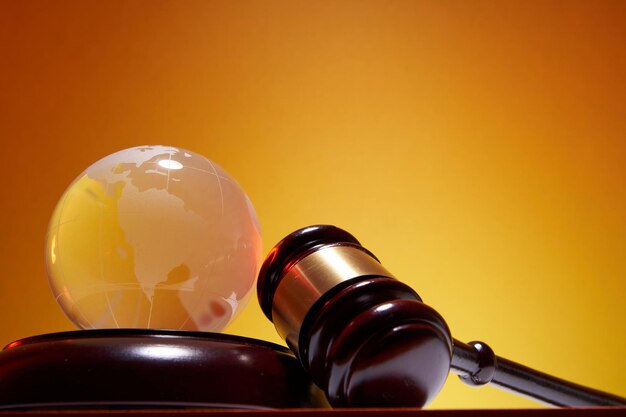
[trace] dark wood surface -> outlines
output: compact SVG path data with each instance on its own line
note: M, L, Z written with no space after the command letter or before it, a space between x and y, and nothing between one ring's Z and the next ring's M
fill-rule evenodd
M38 411L0 411L0 417L53 416L70 416L85 415L122 417L123 416L160 417L173 416L182 417L186 416L193 417L208 415L214 417L222 416L227 417L286 417L290 416L305 417L349 417L364 416L368 417L387 416L391 415L401 417L416 416L429 417L462 417L479 416L494 417L498 416L511 417L533 416L538 417L575 417L626 416L626 407L609 407L605 408L553 408L531 409L508 409L440 410L424 410L412 408L396 409L343 409L329 410L307 409L265 410L223 410L207 409L163 410L138 409L128 410L60 410Z

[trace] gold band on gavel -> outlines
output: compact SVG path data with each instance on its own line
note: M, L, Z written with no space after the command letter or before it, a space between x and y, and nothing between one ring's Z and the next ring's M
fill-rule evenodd
M301 259L287 271L278 285L273 297L272 312L272 318L278 332L293 350L297 353L299 335L301 327L306 315L314 304L328 291L343 282L362 276L373 276L395 278L373 256L355 246L337 245L322 248Z

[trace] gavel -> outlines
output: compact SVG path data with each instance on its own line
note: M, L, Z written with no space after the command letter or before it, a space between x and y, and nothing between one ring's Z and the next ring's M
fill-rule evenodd
M324 391L332 407L423 407L433 400L442 387L450 372L457 374L462 381L472 386L492 385L553 406L625 406L626 399L560 379L498 356L485 342L464 343L452 338L449 328L442 316L423 302L417 292L397 279L350 233L331 225L315 225L297 230L280 241L269 253L261 268L257 286L259 302L264 313L274 324L278 332L295 354L316 385Z

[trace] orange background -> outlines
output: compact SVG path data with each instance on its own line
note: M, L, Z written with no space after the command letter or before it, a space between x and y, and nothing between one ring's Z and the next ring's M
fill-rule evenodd
M626 264L626 3L622 1L223 1L4 1L0 1L0 165L3 195L0 222L0 345L29 335L72 329L51 295L44 271L43 246L49 216L66 186L87 166L115 150L143 144L170 144L198 152L219 163L237 179L255 204L264 236L265 252L290 231L314 223L333 223L350 231L379 257L388 270L411 285L446 318L456 339L487 341L498 354L578 382L626 396L625 326ZM452 376L431 407L530 407L532 402L490 388L470 389ZM278 341L275 332L254 301L227 332Z

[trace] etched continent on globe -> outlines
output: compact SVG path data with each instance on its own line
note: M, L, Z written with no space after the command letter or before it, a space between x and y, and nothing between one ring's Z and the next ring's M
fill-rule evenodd
M228 324L247 302L252 293L261 259L261 237L255 212L247 196L233 178L215 163L200 155L183 149L163 146L145 146L123 150L108 156L93 164L70 185L61 198L51 218L47 236L46 261L51 287L58 302L70 319L81 328L151 328L220 331Z

